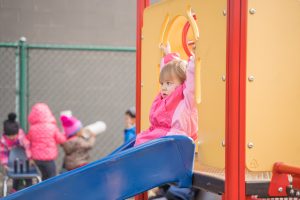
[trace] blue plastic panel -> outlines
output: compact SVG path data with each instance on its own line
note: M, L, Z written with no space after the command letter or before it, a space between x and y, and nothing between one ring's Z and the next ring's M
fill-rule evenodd
M92 163L85 166L52 178L45 181L10 195L5 198L7 200L17 199L28 200L67 200L65 199L79 200L83 199L88 200L107 200L124 199L135 195L160 185L171 182L175 182L182 187L187 187L191 186L192 180L192 173L194 153L194 144L192 140L184 136L171 136L158 139L142 145L121 151L117 151L101 160Z

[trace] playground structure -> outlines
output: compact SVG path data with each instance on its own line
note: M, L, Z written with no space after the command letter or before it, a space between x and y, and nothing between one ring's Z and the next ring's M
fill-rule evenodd
M199 104L199 142L195 164L194 187L208 190L223 195L226 200L241 200L256 195L263 197L295 196L300 197L299 176L299 169L287 166L276 162L283 162L296 166L300 166L300 160L296 153L300 150L298 142L299 134L299 117L300 105L298 101L300 97L299 89L300 81L297 77L299 73L300 60L297 54L300 49L300 6L299 1L293 0L266 1L212 0L197 1L168 0L146 7L147 2L143 4L146 8L143 17L141 53L141 76L138 83L137 94L141 93L141 131L148 126L148 118L151 102L158 90L158 86L159 65L162 54L159 50L159 45L170 41L173 52L179 52L183 58L188 58L190 50L189 44L196 44L195 58L196 62L196 100ZM293 175L293 182L288 181L287 174Z
M300 59L297 53L300 49L300 10L299 1L295 0L262 1L254 0L248 2L239 0L166 0L148 7L149 1L138 1L137 56L137 111L138 130L148 127L148 113L153 99L159 87L158 82L159 65L162 54L159 49L160 44L169 41L173 51L178 51L184 59L191 54L191 44L196 44L196 100L199 104L199 140L195 157L193 177L193 187L210 191L222 195L227 200L239 200L256 198L293 196L300 195L300 171L298 167L294 167L277 162L284 162L294 166L300 166L300 161L296 153L300 150L297 133L299 121L297 115L300 109L298 101L300 81L297 77ZM4 199L96 199L123 199L168 182L178 182L180 186L187 187L191 185L194 146L191 140L180 136L162 138L131 149L133 142L126 144L105 158L13 194ZM146 199L145 195L141 195L135 199ZM288 175L292 177L292 181L288 179ZM164 162L168 157L168 163Z

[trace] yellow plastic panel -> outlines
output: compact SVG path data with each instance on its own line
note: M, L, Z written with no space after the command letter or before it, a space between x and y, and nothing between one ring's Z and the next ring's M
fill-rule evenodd
M251 0L248 7L257 9L254 15L248 14L248 21L247 76L253 76L255 81L247 82L246 133L247 143L253 143L253 148L246 150L246 160L247 168L253 171L271 171L274 163L278 161L285 162L293 165L300 166L300 159L299 155L300 149L300 77L300 0Z
M145 11L144 16L142 50L142 92L141 100L142 108L141 112L142 116L141 127L145 130L149 125L149 111L153 100L157 94L159 88L158 83L159 72L158 68L162 54L159 49L160 42L170 41L172 49L172 51L178 51L184 59L188 57L183 50L181 42L182 30L183 26L188 20L187 10L191 8L197 17L196 26L191 27L188 33L188 39L192 38L196 39L197 35L196 29L198 28L199 38L196 43L196 57L197 63L201 63L201 102L199 105L199 141L201 144L199 147L199 163L220 168L224 168L224 149L221 144L225 137L225 83L222 78L226 70L226 18L223 14L223 10L226 9L226 0L185 0L166 0L148 7Z
M225 140L225 81L222 81L222 76L226 74L226 16L223 16L223 11L226 10L226 0L203 0L201 1L197 1L197 9L193 8L196 12L200 35L199 40L197 43L197 51L200 55L201 61L201 102L198 107L199 117L199 132L198 134L200 143L198 153L199 158L198 159L201 165L205 165L217 168L224 168L225 164L225 149L222 145L222 141Z

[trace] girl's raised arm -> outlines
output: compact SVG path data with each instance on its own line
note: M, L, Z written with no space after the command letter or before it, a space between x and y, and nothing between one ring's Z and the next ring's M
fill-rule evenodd
M187 68L186 71L186 77L185 86L186 86L183 92L184 94L184 99L185 103L188 108L192 108L196 106L195 97L194 92L195 94L195 80L194 76L195 72L195 60L194 56L191 56L188 62Z
M65 134L60 132L58 128L57 129L55 132L54 138L56 142L56 143L61 144L65 142L66 141L66 137Z

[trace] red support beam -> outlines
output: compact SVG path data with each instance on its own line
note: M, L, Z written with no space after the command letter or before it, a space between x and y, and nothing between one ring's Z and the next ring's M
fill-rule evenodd
M138 134L141 130L140 131L141 108L141 56L142 36L143 16L143 12L146 7L149 6L149 0L137 0L137 16L136 35L136 130Z
M278 173L282 173L289 174L293 175L300 176L300 167L298 167L294 166L279 162L278 162L274 164L274 169L272 170Z
M245 120L246 112L245 108L246 104L246 42L247 0L228 0L227 6L228 10L227 23L227 39L226 80L226 139L225 162L225 200L246 200L245 189Z
M294 190L295 189L300 190L300 167L293 166L280 162L278 162L274 164L273 169L273 173L271 181L269 186L269 190L268 192L270 196L287 196L288 194L286 188L291 184ZM288 174L292 176L292 182L289 182ZM283 188L280 192L279 188Z
M149 0L137 0L137 15L136 36L136 130L138 134L141 130L140 122L141 118L141 58L142 36L143 16L143 12L146 7L149 6ZM135 200L147 200L148 198L147 193L143 193L135 197Z
M240 75L239 79L240 87L240 93L239 97L240 101L239 120L239 164L240 162L239 171L239 185L240 183L239 192L239 199L245 199L246 188L245 181L246 158L246 151L245 153L246 145L246 89L247 73L246 69L247 53L247 31L248 1L246 0L241 0L241 20L240 43Z

